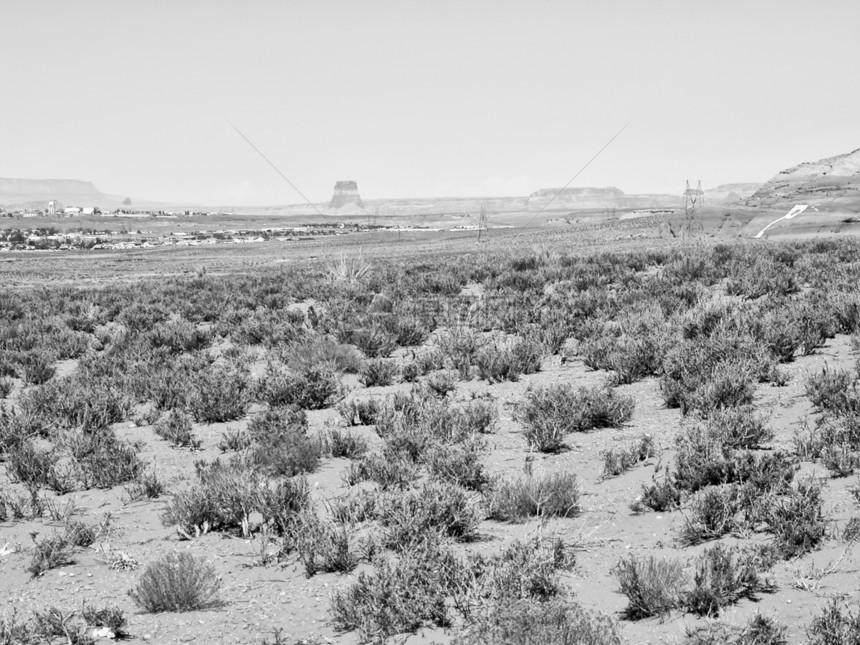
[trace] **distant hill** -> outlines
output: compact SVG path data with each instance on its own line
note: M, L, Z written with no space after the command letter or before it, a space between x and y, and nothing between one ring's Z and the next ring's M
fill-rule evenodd
M732 183L718 186L714 188L705 190L705 203L715 205L728 204L739 204L754 194L757 190L761 188L762 184L758 183Z
M113 208L120 206L127 197L105 194L98 190L92 182L67 179L28 179L0 178L0 206L7 208L22 208L45 209L49 201L55 200L66 206Z
M806 162L779 172L746 200L747 205L753 206L789 208L796 203L803 204L817 205L820 210L860 210L860 148L851 152L813 162Z

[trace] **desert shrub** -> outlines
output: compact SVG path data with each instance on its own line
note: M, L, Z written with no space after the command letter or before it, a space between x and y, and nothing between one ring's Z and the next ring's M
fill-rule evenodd
M81 616L87 625L95 627L107 627L113 635L115 639L122 639L127 638L129 634L126 628L127 624L127 619L123 611L118 607L110 605L97 608L92 605L84 604L81 612Z
M515 418L525 426L525 435L529 445L542 452L554 452L562 449L564 436L572 432L580 432L603 427L618 427L631 418L634 405L633 398L617 394L613 388L575 388L567 382L528 390L525 401L519 403L515 409Z
M158 305L139 302L134 302L123 309L118 319L129 331L142 332L152 328L159 323L163 323L168 317L169 313L163 309Z
M832 598L819 615L814 618L807 629L808 645L860 645L860 612L854 612L837 598Z
M516 540L494 556L471 555L462 563L458 577L458 588L454 595L454 603L468 618L473 616L477 608L526 599L545 601L563 595L564 589L557 570L572 568L575 562L573 552L568 550L560 539L548 540L537 538L523 541Z
M34 539L33 555L26 570L34 577L39 576L51 569L74 563L73 554L74 545L68 533L53 533L40 540Z
M374 573L361 572L353 583L332 593L331 610L334 627L339 630L357 630L361 641L381 644L391 635L414 631L425 624L447 626L451 619L446 602L451 584L451 573L456 570L456 561L435 542L430 540L411 546L400 554L396 560L379 559Z
M719 409L714 410L705 422L705 430L706 434L716 439L729 449L747 449L760 448L764 444L772 440L773 436L772 430L768 429L764 418L755 413L753 406L739 406Z
M721 437L715 436L707 425L693 425L677 436L677 449L674 472L675 483L682 489L693 492L710 485L726 484L737 480L738 476L733 452L721 441Z
M26 626L22 641L17 641L28 645L32 643L52 643L58 638L72 645L92 645L96 642L89 632L88 626L84 620L73 611L65 611L52 606L42 611L34 611L31 622Z
M457 373L452 371L438 371L433 373L426 379L425 383L428 389L437 396L444 397L449 393L455 391L457 386Z
M150 500L159 498L166 491L166 487L162 481L158 479L157 475L154 471L146 472L140 471L135 478L126 485L125 491L129 501L132 502L143 500Z
M368 452L368 444L365 439L351 432L346 432L337 428L333 428L327 432L326 442L327 450L332 457L339 458L358 459Z
M162 522L166 525L177 525L183 534L190 537L211 531L229 531L239 529L246 535L250 532L250 515L258 511L263 517L263 521L273 524L274 530L279 533L289 530L296 514L308 504L309 494L306 480L299 478L270 481L256 470L240 463L223 464L217 460L210 464L198 464L197 473L200 481L186 489L177 491L169 502L162 516Z
M642 560L633 554L616 564L612 571L619 585L620 590L628 599L628 604L623 613L628 619L636 620L653 616L661 616L680 606L683 601L687 578L680 563L651 556Z
M27 385L40 385L46 383L55 375L56 371L53 365L55 358L53 355L43 351L34 351L18 355L16 367L16 373Z
M268 404L272 407L288 405L294 405L304 409L321 409L327 407L342 394L340 382L334 372L326 368L312 367L296 373L283 372L270 364L265 373L258 383L256 393L259 400Z
M475 362L476 356L486 341L482 337L479 331L467 325L461 324L456 324L445 329L436 335L435 342L436 346L443 356L445 364L448 368L455 370L459 373L461 379L466 380L470 378L471 367Z
M445 366L445 356L442 351L435 347L427 347L418 352L412 352L413 362L421 375L426 375L433 371L440 370Z
M465 632L455 637L451 645L528 645L550 643L554 645L620 645L624 642L615 623L607 616L585 610L577 603L564 599L543 602L527 599L516 601L507 601L493 606L487 611L472 620Z
M12 379L5 377L0 377L0 399L3 399L9 396L14 388L14 382Z
M200 329L192 323L184 321L169 323L161 323L156 325L144 334L154 348L164 347L174 354L178 354L202 350L211 345L213 337L211 331Z
M601 452L601 456L604 462L603 477L608 477L617 476L630 469L639 463L643 462L656 454L653 440L650 435L644 435L638 442L629 446L621 448L612 448Z
M860 540L860 516L852 516L843 528L840 534L841 539L846 542L854 542Z
M489 481L480 460L480 453L485 443L476 439L458 444L450 444L442 443L435 446L430 450L427 460L428 469L431 477L443 481L449 482L470 490L480 491Z
M36 490L41 487L45 487L60 494L64 494L74 490L78 479L78 472L74 465L67 460L61 460L61 456L58 450L54 448L48 449L37 448L33 441L26 440L18 444L6 453L7 467L7 472L14 481L19 481L31 489Z
M353 399L349 401L343 401L337 404L336 408L347 425L371 425L375 423L380 409L380 401L376 398L371 398L367 399Z
M856 376L846 371L832 370L825 367L820 374L810 374L805 381L806 392L813 404L819 409L839 414L860 414L860 394L857 390L857 380Z
M193 611L219 605L218 597L221 581L213 566L187 552L171 552L147 565L134 589L129 591L129 596L143 611L148 613Z
M251 457L256 467L273 476L283 476L290 477L304 473L313 472L318 466L325 448L322 441L293 428L288 428L278 434L269 436L263 441L255 443L251 450Z
M672 511L680 507L681 503L681 491L671 477L667 477L660 481L655 480L653 484L647 485L643 484L641 496L631 504L631 510L638 513L648 509L660 512Z
M247 426L247 432L251 440L262 443L277 435L289 432L296 432L305 433L308 428L307 415L303 409L294 405L285 405L270 408L252 417Z
M419 466L411 459L399 453L386 455L377 453L372 453L365 456L359 461L351 464L345 476L346 483L351 486L364 481L372 481L376 483L384 490L392 488L404 488L414 481L419 475Z
M555 473L545 476L535 476L529 472L517 479L503 479L493 481L486 493L489 517L498 520L520 522L530 517L570 517L579 513L579 490L576 477L573 473Z
M775 360L769 352L748 335L721 328L710 335L698 335L682 342L669 349L663 361L660 385L666 405L670 407L680 407L684 414L693 411L700 411L705 417L718 408L751 404L757 381L771 379L775 369Z
M420 367L415 361L409 361L401 366L401 379L405 382L410 383L414 383L422 374Z
M189 447L193 449L197 449L201 446L201 442L196 438L193 432L191 418L188 414L180 410L171 410L167 415L162 418L153 426L153 430L157 435L178 447Z
M732 484L717 486L708 486L696 494L691 500L689 514L681 530L680 539L685 544L696 544L723 536L735 530L738 526L735 516L739 509L739 493L737 485Z
M438 531L444 535L460 541L468 541L474 538L481 518L475 505L469 498L466 491L458 486L442 482L428 482L419 489L413 489L402 492L390 492L376 502L375 515L385 530L383 541L388 548L402 549L420 540L427 532Z
M356 324L361 326L354 326L342 327L335 332L339 341L353 345L363 352L369 358L388 358L397 347L398 334L388 330L380 322L359 320Z
M204 372L198 373L191 384L192 391L189 402L189 409L197 421L207 423L228 421L240 418L244 415L250 400L250 382L247 374L241 371L231 370L220 367L214 367Z
M711 621L705 624L687 628L685 638L681 645L787 645L786 628L770 618L757 614L743 626L732 625L715 621Z
M293 542L305 569L306 576L310 577L320 572L349 572L358 564L357 556L350 547L350 528L319 517L314 510L309 508L303 511L298 515L292 537Z
M246 431L235 428L228 428L227 431L222 433L222 437L219 442L218 447L221 452L238 452L250 448L253 442L251 437Z
M755 557L751 554L717 544L713 547L704 551L696 560L692 588L685 594L685 602L687 610L700 616L717 616L722 608L735 603L742 598L755 599L757 593L775 591L773 583L761 577Z
M652 330L641 327L641 323L625 332L620 326L615 334L607 326L598 333L583 340L579 348L584 363L590 368L613 371L613 381L617 384L625 384L632 383L648 376L659 374L667 343L665 333L659 333L666 322L654 320Z
M823 503L820 484L811 479L799 481L787 494L775 496L768 500L764 513L770 530L774 535L774 544L779 553L786 558L800 556L816 548L825 537L827 525L822 512Z
M103 430L93 434L74 434L65 440L69 450L79 466L78 475L85 488L94 488L105 489L124 484L137 478L145 466L139 455L140 444L129 444L118 440L114 432L109 430Z
M543 348L539 343L528 339L517 338L513 339L497 340L493 345L485 345L476 354L474 363L478 370L479 377L490 382L517 381L521 375L534 373L540 370Z
M89 378L85 372L57 379L23 393L18 402L20 414L38 419L41 423L61 429L81 429L92 432L106 428L112 424L125 420L130 413L132 401L128 395L107 378Z
M847 444L830 444L822 447L820 452L820 456L823 464L830 472L832 477L846 477L851 475L860 464L860 455Z
M307 435L307 418L303 410L292 406L284 406L278 408L270 409L254 417L249 424L247 431L252 441L249 452L252 463L258 468L271 475L288 477L316 470L325 448L322 440Z
M498 410L496 400L492 397L475 397L459 408L457 413L456 422L464 432L469 433L475 432L485 434L494 432L498 419Z
M361 371L359 379L361 383L367 387L382 386L391 385L396 379L398 375L398 367L396 363L390 360L382 359L370 359L365 364Z

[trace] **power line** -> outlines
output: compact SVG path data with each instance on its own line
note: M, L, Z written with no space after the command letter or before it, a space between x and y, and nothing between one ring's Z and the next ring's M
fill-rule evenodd
M238 128L238 127L228 120L229 125L267 162L306 202L321 216L323 216L323 214L316 205L312 203L284 173L279 170L275 164L266 157L264 153L257 148Z
M628 121L587 163L541 208L539 212L532 217L522 228L526 228L539 216L546 210L549 206L581 173L585 171L590 164L629 126L632 121Z

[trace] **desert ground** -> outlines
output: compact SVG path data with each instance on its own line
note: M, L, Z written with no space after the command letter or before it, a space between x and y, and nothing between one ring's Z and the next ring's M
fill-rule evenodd
M475 231L367 232L304 241L117 251L11 252L0 261L0 643L361 643L528 643L855 644L860 624L857 577L860 554L860 360L860 226L842 213L812 214L773 227L762 240L751 236L783 212L713 210L705 213L701 235L679 236L655 216L538 223L534 228L489 229L479 244Z

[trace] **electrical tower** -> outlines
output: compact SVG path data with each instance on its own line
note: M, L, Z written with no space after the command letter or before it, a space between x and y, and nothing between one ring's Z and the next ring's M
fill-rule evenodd
M685 217L682 230L683 237L694 237L704 232L699 210L704 204L704 193L701 186L701 180L698 181L697 189L690 188L689 180L687 180L684 195L684 205Z
M486 211L485 205L481 205L479 220L478 225L478 242L481 242L486 230L486 234L488 237L488 231Z

